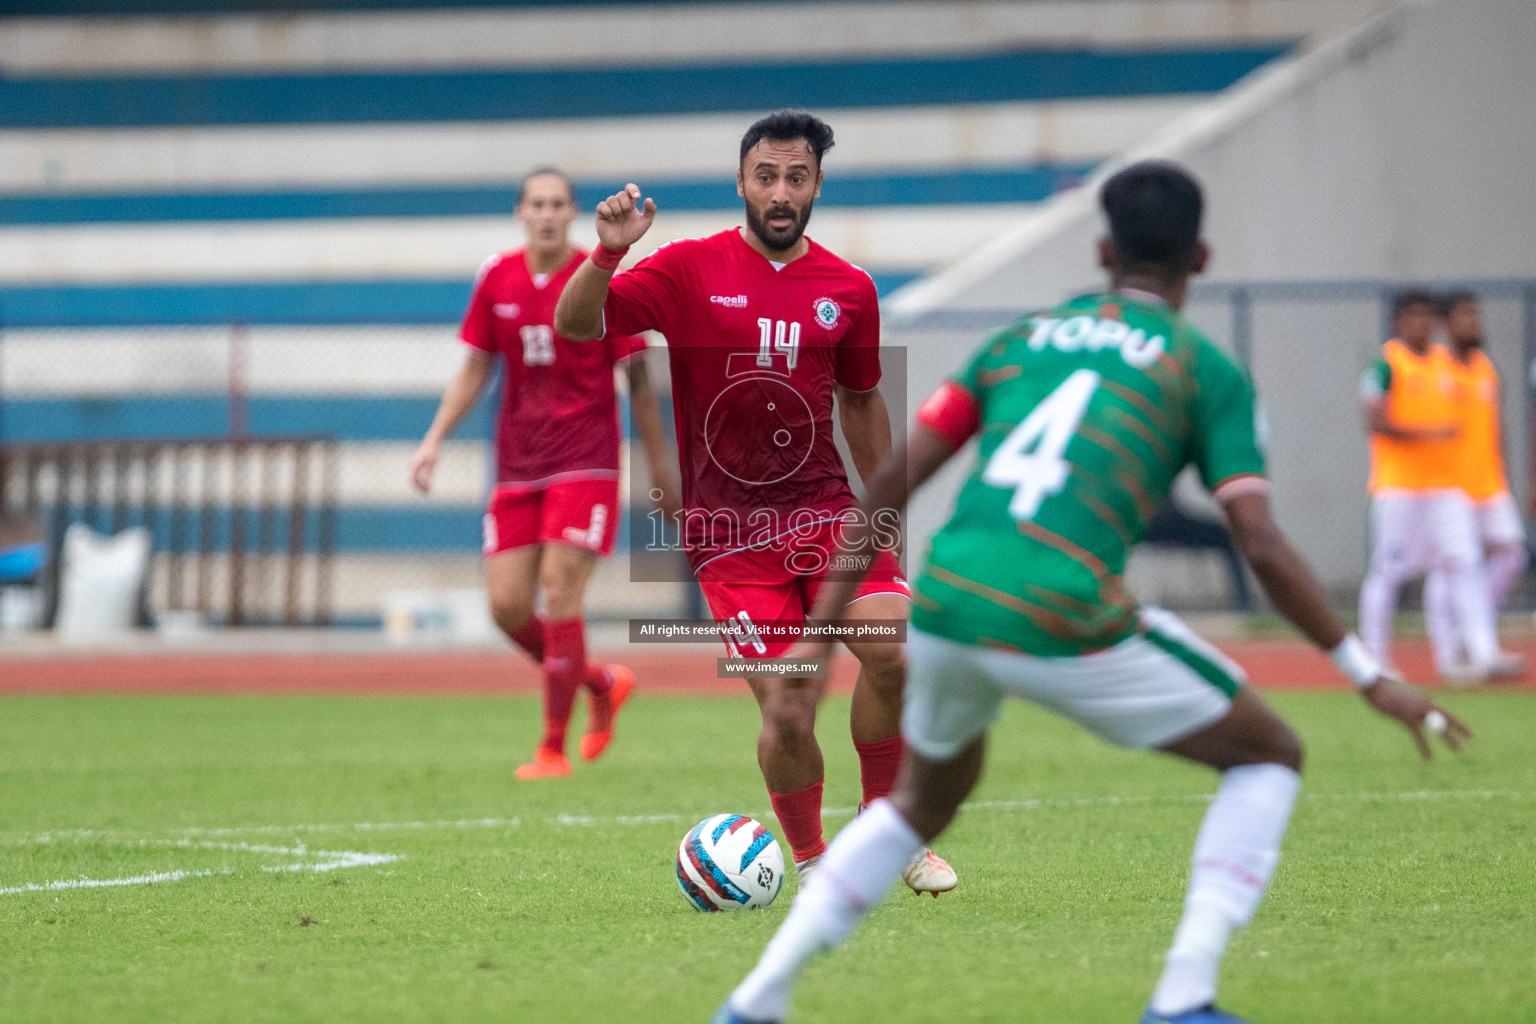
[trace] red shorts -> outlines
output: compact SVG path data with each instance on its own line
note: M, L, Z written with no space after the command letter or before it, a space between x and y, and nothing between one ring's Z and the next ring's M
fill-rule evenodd
M612 552L618 525L618 481L615 477L555 482L541 488L518 485L498 486L493 490L484 519L484 555L488 557L517 548L542 543L561 543L605 556Z
M804 622L825 579L825 571L812 575L795 575L784 569L776 573L772 567L783 564L783 553L770 554L746 550L712 560L698 570L699 583L716 622L731 622L734 628L748 633L753 622ZM893 594L910 600L911 590L893 553L881 549L852 601L879 594ZM793 638L760 637L752 642L733 641L722 634L730 657L773 658L784 656L793 645ZM834 543L830 524L819 541L829 551ZM857 604L851 604L847 614L857 618Z

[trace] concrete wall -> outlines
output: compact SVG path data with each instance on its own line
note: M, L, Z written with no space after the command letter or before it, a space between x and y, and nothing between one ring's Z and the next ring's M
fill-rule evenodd
M960 266L906 288L892 298L892 339L914 345L913 386L921 392L960 362L977 332L932 334L948 323L984 324L982 310L1025 309L1098 285L1091 247L1103 226L1094 202L1095 183L1129 160L1161 155L1185 162L1206 184L1213 279L1294 282L1346 278L1406 282L1536 278L1536 191L1529 186L1536 163L1536 134L1525 129L1536 116L1536 5L1526 0L1442 0L1405 4L1296 58L1265 70L1105 168L1081 190L1049 202ZM1356 388L1359 371L1381 338L1380 296L1359 287L1354 300L1297 294L1254 305L1252 366L1272 423L1272 462L1280 520L1333 587L1357 585L1365 567L1365 453ZM1513 401L1506 417L1518 477L1523 477L1522 395L1525 375L1518 288L1490 290L1490 336ZM913 525L931 527L949 499L939 492L926 500Z

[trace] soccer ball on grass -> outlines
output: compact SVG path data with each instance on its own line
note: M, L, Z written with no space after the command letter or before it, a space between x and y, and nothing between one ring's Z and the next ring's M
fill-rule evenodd
M684 896L700 911L724 911L762 908L772 903L780 890L784 868L783 854L773 835L760 823L743 815L719 814L699 823L685 835L679 847L677 859L677 879Z

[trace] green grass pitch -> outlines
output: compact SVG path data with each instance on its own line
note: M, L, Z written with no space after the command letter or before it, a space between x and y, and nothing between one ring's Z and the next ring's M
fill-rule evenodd
M0 1013L4 1021L326 1021L705 1022L787 912L793 883L766 912L706 916L690 909L675 887L672 856L686 827L716 811L767 814L752 751L756 710L742 698L640 697L627 709L610 756L571 779L526 785L510 777L536 737L539 705L529 698L11 697L0 699ZM1271 698L1308 741L1308 777L1275 884L1252 926L1234 941L1224 975L1223 1002L1263 1024L1536 1021L1536 702L1529 693L1474 693L1449 698L1481 734L1469 756L1421 765L1406 738L1348 693L1297 692ZM961 872L961 889L937 902L896 891L846 947L813 965L796 997L796 1022L1135 1021L1153 983L1180 908L1190 847L1213 777L1164 758L1118 751L1034 709L1012 706L994 736L990 768L972 806L938 847ZM858 796L844 700L832 700L822 713L829 808L847 810ZM159 877L159 882L88 888L25 889L48 883Z

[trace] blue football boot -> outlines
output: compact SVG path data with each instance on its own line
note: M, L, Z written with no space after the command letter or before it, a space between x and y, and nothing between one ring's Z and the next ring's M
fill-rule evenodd
M711 1020L711 1024L783 1024L778 1019L756 1019L743 1016L734 1011L727 1000L718 1010Z
M1250 1022L1219 1009L1212 1004L1168 1016L1158 1014L1148 1007L1140 1019L1139 1024L1250 1024Z

